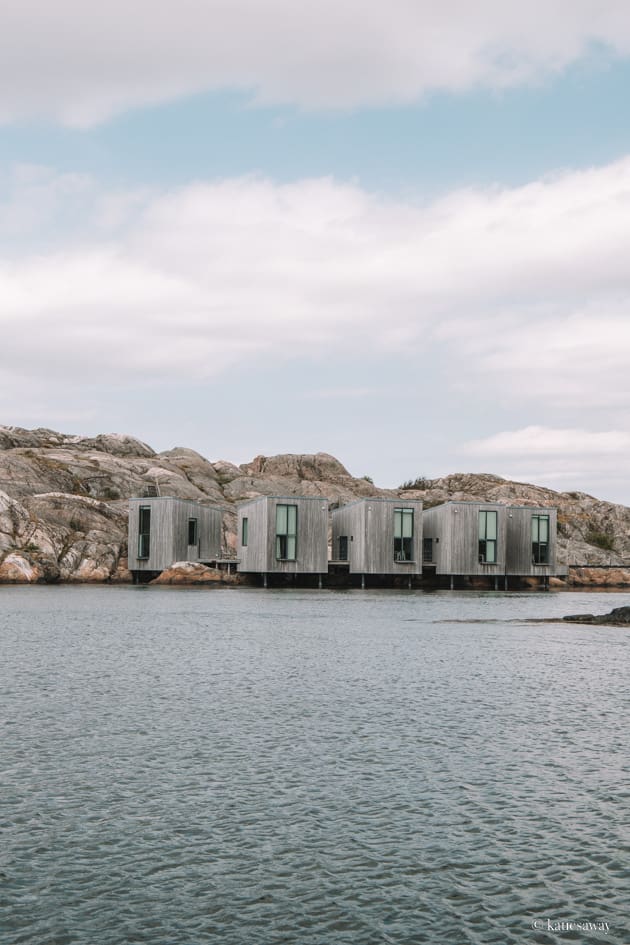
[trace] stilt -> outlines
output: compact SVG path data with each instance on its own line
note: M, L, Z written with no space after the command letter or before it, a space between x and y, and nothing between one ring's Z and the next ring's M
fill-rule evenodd
M266 588L267 588L267 573L263 573L263 587Z
M495 575L494 582L494 588L496 592L498 589L498 577L499 576Z
M412 587L412 579L410 574L408 577L408 589L411 589Z
M361 589L365 589L365 576L363 573L361 576Z
M504 581L504 590L507 591L508 589L508 577L506 573Z
M451 574L450 577L450 590L453 590L454 588L454 575Z
M323 588L323 584L321 572L318 576L318 589L322 590L321 589Z

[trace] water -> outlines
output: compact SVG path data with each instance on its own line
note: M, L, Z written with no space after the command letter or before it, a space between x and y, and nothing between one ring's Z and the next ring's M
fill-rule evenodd
M628 799L626 721L629 634L626 629L529 622L573 612L605 612L627 598L605 594L360 592L125 588L0 588L1 699L0 814L0 941L5 945L199 945L325 945L607 942L628 944ZM608 922L609 932L552 931L562 922Z

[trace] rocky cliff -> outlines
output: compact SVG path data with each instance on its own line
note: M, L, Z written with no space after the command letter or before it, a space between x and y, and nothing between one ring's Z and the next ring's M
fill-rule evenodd
M160 453L131 436L116 434L91 437L70 436L45 429L30 430L0 426L0 581L128 581L126 566L127 499L152 487L160 493L219 505L224 511L224 548L235 549L235 503L261 494L324 495L334 504L370 496L405 496L422 499L426 506L450 499L475 500L558 507L560 560L583 568L584 584L595 580L587 572L595 566L615 565L623 577L623 565L630 565L630 509L578 493L560 493L531 485L507 481L495 476L456 474L436 480L417 480L396 491L378 489L369 480L353 478L340 462L329 454L260 456L241 467L226 461L211 462L191 449L177 448Z

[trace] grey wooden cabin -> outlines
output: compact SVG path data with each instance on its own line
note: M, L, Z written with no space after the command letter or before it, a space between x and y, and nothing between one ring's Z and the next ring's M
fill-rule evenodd
M319 497L284 496L262 496L239 505L238 516L237 554L239 561L239 572L266 574L326 574L328 569L328 499Z
M436 574L467 577L475 576L498 577L506 574L507 516L507 507L500 504L450 501L436 507L423 510L423 561L425 568L434 570Z
M523 577L532 576L548 577L557 573L556 553L557 535L557 510L553 508L510 506L507 511L507 539L506 574Z
M131 572L159 572L171 566L177 561L210 562L219 559L221 550L222 514L221 509L174 497L152 497L148 498L130 498L129 503L128 565Z
M352 502L332 512L332 562L342 564L347 561L349 573L359 574L412 576L422 574L422 501L404 501L398 498L371 498Z

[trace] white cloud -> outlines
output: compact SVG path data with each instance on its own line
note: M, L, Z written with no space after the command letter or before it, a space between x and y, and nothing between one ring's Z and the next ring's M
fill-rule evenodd
M528 456L534 455L572 457L576 455L592 454L598 456L618 456L624 453L630 455L630 433L616 430L608 431L592 431L581 429L556 429L540 426L529 426L519 430L501 432L488 437L471 441L462 447L462 452L470 455L499 457Z
M505 478L545 485L554 489L565 490L591 488L596 494L617 497L617 501L627 501L627 470L630 463L630 433L623 430L589 430L581 428L553 428L541 426L530 426L519 430L499 432L488 437L470 441L461 447L460 454L468 466L477 458L484 469L491 467Z
M391 0L386 4L367 4L362 0L322 0L312 4L281 0L113 0L99 5L73 0L44 4L37 0L7 0L0 15L0 122L40 116L79 126L92 125L126 109L169 100L208 89L237 88L251 91L259 102L330 108L413 102L431 89L464 90L476 85L498 88L544 78L589 53L595 43L621 56L630 53L630 21L625 0L532 0L527 4L490 0L463 3L459 0Z
M163 193L108 193L90 179L59 178L41 171L19 176L0 211L5 254L0 256L0 369L11 374L154 378L202 380L237 363L263 357L273 364L305 354L319 359L346 350L356 357L367 351L383 360L393 353L428 363L439 353L449 362L440 392L459 385L466 398L473 391L532 405L541 414L553 407L630 406L627 365L630 342L630 274L625 251L630 242L630 162L629 158L601 168L566 174L513 189L456 192L429 205L403 204L327 178L282 185L252 177L186 186ZM83 195L69 215L66 193Z

